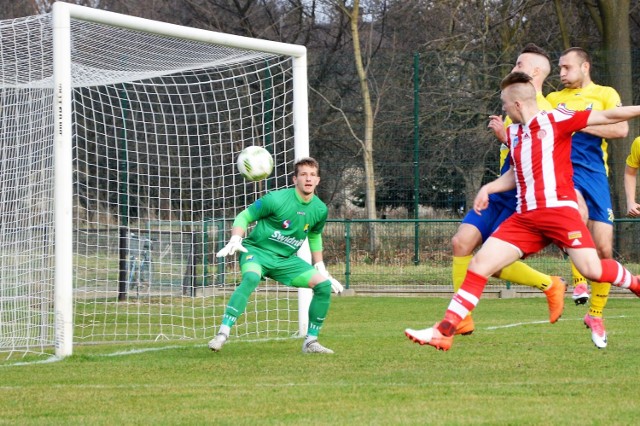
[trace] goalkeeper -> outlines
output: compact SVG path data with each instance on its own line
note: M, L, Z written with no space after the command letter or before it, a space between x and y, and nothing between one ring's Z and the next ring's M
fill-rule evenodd
M233 293L226 308L218 334L207 344L212 351L219 352L230 336L230 329L245 310L250 296L263 277L268 277L285 285L313 289L313 295L309 309L309 324L306 337L302 347L302 353L334 353L331 349L325 347L318 342L318 336L330 306L331 289L338 294L343 291L343 286L329 275L323 262L322 233L328 213L327 207L314 193L320 181L320 171L318 161L307 156L294 164L293 183L295 187L270 192L256 201L236 217L233 224L232 235L227 245L217 253L217 257L225 257L239 251L242 281ZM297 256L297 251L308 237L314 267ZM243 242L248 225L257 221L256 226Z

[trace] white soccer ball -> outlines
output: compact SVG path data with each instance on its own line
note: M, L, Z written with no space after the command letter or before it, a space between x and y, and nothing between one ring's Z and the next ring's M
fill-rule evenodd
M237 159L237 167L239 172L246 180L253 181L258 181L264 179L270 175L273 171L274 163L272 156L265 148L258 146L249 146L241 151Z

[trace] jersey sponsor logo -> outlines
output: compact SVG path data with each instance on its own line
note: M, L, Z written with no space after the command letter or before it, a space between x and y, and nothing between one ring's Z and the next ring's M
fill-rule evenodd
M572 231L568 233L568 239L571 240L582 238L582 234L581 231Z
M268 239L288 246L294 248L298 248L302 246L304 239L301 240L291 236L287 236L283 235L280 231L274 231L272 235Z
M291 221L289 220L285 220L284 222L283 220L282 227L284 229L288 229L291 225Z
M306 233L308 233L310 225L309 224L305 224L303 231Z

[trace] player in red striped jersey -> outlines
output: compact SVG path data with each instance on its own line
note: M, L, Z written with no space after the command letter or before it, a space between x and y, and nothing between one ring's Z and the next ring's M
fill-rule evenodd
M430 345L442 350L449 350L457 325L477 304L489 277L497 271L519 259L535 253L552 243L567 253L577 268L586 278L627 288L640 297L640 280L614 259L599 259L592 237L580 215L573 179L573 169L571 163L571 134L589 125L609 124L640 116L640 106L621 107L603 111L572 111L564 109L541 111L536 102L536 92L529 75L514 71L501 82L503 109L514 123L507 130L507 143L510 149L512 165L509 171L481 188L474 201L474 208L478 213L487 208L490 194L517 188L517 210L487 240L471 261L463 284L453 297L442 321L429 328L420 330L406 329L405 334L414 342Z

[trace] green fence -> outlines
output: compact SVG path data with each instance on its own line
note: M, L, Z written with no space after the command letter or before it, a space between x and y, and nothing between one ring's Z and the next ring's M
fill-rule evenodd
M326 225L323 238L325 251L324 256L330 272L348 288L360 292L407 294L434 294L451 292L451 239L460 223L458 219L357 220L331 219ZM640 273L640 252L637 248L640 241L640 220L620 219L614 224L616 258L624 263L635 273ZM570 263L560 250L553 245L526 260L529 265L549 274L563 276L569 282L571 275ZM539 294L539 291L491 278L487 290L496 292L501 289L512 288L522 294Z

